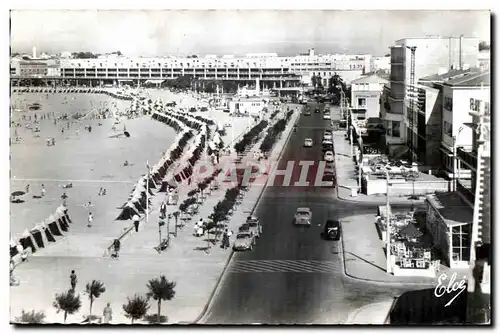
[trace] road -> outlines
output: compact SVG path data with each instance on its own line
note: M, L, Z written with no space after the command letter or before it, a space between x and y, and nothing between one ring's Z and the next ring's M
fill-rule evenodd
M341 324L345 322L349 313L364 305L400 295L405 290L354 281L344 275L341 242L322 240L321 233L324 222L329 218L341 219L354 213L376 213L376 206L339 201L334 187L314 187L315 168L311 167L307 179L311 186L281 186L284 177L277 176L273 185L267 187L256 209L256 215L260 217L263 225L263 234L252 251L235 253L214 296L201 322L208 324ZM297 131L293 133L278 164L280 170L285 170L288 161L308 160L317 162L322 159L321 142L324 130L328 128L329 122L322 119L322 113L314 113L315 104L309 104L313 112L311 116L301 115L297 125ZM295 211L298 207L309 207L312 211L312 226L299 228L292 226L292 222ZM300 170L297 166L293 171L291 185L300 179ZM303 148L304 138L312 138L315 144L313 148Z

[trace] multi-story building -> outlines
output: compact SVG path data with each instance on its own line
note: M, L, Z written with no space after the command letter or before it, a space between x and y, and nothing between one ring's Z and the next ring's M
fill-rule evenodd
M455 151L459 148L461 153L471 149L473 144L474 132L471 127L464 125L471 123L473 120L469 112L473 108L478 109L483 102L489 114L489 95L485 92L489 91L490 81L490 72L482 72L472 71L452 78L442 83L442 137L440 150L442 151L442 166L447 172L449 177L455 179L460 175L460 178L464 178L470 179L471 175L468 168L462 162L455 159Z
M47 76L50 77L60 77L61 75L61 70L59 65L48 65L47 72Z
M458 68L471 67L478 63L478 46L479 42L478 38L452 37L427 37L425 38L411 38L399 40L391 48L391 71L390 84L384 87L383 96L381 100L381 110L386 129L385 142L391 155L397 147L407 145L406 136L407 132L403 125L404 117L405 99L408 95L408 89L412 79L414 84L421 78L432 74Z
M104 59L70 59L64 58L60 60L61 77L67 79L111 81L127 81L134 80L138 81L174 79L180 76L187 75L195 77L201 80L233 80L238 81L243 85L254 83L256 79L260 79L263 88L299 86L301 82L309 80L313 75L322 77L324 86L328 86L328 79L335 74L340 75L344 81L348 84L370 68L371 55L315 55L311 52L307 55L302 55L291 57L279 57L274 54L252 54L241 57L235 56L218 58L214 56L199 58L180 58L176 57L146 58L108 57Z
M366 118L380 118L380 105L379 100L384 85L389 82L375 74L372 75L364 76L351 82L351 107L355 109L366 109Z
M391 67L390 62L391 57L390 56L377 57L373 57L371 58L370 71L373 72L381 71L381 70L385 71L389 71Z
M30 60L26 60L15 58L11 60L11 64L10 69L11 76L32 77L42 77L47 75L48 71L48 66L46 62Z

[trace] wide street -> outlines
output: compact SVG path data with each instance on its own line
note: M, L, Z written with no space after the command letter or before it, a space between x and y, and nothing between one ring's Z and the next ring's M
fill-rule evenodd
M311 167L307 178L311 186L303 187L291 186L287 187L281 186L283 177L277 176L273 186L267 187L256 209L256 215L260 217L263 225L263 234L252 251L235 253L207 311L201 322L211 324L241 324L245 323L294 324L343 324L349 313L366 304L389 299L411 288L405 289L376 285L352 280L344 275L341 242L323 240L321 236L323 225L328 218L342 218L357 213L376 213L376 208L372 205L339 201L334 187L324 188L314 186L315 168ZM309 104L313 112L311 116L301 115L297 125L297 131L293 133L278 164L280 170L285 170L288 161L295 161L297 165L300 160L322 161L321 143L324 130L328 128L330 121L323 120L322 113L314 113L315 104ZM291 225L297 207L309 207L312 211L312 227L297 228ZM295 167L290 184L300 180L300 168ZM304 138L312 138L315 145L311 148L303 148ZM321 111L324 105L319 105Z

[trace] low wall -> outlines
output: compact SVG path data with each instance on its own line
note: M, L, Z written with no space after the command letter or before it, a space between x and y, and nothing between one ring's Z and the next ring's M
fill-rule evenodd
M16 88L12 88L12 93L18 93L16 92L27 93L41 93L45 94L50 93L62 93L66 94L71 93L77 93L100 94L104 94L117 99L126 100L133 100L133 97L131 95L117 94L108 90L104 89L96 88L89 88L75 87L63 88L57 87L59 88L37 87L20 87Z

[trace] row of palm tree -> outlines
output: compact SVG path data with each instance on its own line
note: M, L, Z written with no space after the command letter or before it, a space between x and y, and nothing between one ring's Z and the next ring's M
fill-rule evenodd
M162 301L172 300L175 296L175 290L176 282L167 280L163 274L158 278L150 279L147 284L148 291L145 297L136 294L131 298L127 298L127 303L122 306L125 315L133 324L135 320L145 318L150 307L149 301L152 299L157 302L157 314L152 316L150 321L160 323L166 321L166 317L161 315L161 311ZM68 315L77 313L81 308L82 304L80 295L75 293L73 289L65 292L56 294L52 305L57 309L57 313L63 312L63 319L65 324ZM106 291L105 284L98 280L93 280L86 285L84 294L88 294L89 304L89 313L88 320L90 324L96 317L92 315L92 309L94 302ZM19 323L43 323L45 319L45 313L33 310L29 312L22 310L21 315L14 320Z

